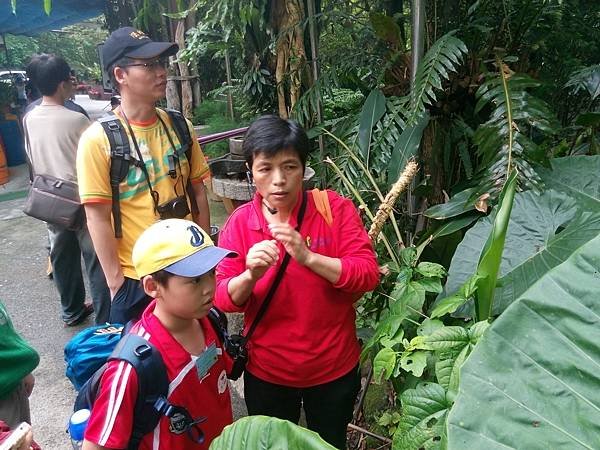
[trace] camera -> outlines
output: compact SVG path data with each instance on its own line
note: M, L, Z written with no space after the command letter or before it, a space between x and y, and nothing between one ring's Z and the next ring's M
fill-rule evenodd
M248 356L245 337L239 334L234 334L224 341L227 353L232 357L233 361L232 369L228 375L228 378L232 380L236 380L243 374L248 360Z
M166 219L177 218L182 219L186 217L190 214L190 210L188 204L186 196L178 196L160 205L157 205L157 211L161 219Z

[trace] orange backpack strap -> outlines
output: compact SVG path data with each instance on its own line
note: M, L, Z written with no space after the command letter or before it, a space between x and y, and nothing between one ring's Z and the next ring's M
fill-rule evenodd
M333 218L327 191L324 190L322 191L316 188L311 191L314 202L317 210L322 216L327 224L331 226L333 222Z

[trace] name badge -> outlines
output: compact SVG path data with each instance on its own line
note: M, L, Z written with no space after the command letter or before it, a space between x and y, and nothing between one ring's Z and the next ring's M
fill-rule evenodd
M214 342L209 345L201 355L196 359L195 363L197 371L198 378L201 380L207 375L212 366L217 362L218 358L218 349Z

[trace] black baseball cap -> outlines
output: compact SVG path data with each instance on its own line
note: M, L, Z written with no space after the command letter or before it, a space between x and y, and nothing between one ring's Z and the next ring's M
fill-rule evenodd
M148 59L155 58L159 56L170 56L176 54L179 48L177 44L170 42L157 42L153 41L143 32L132 27L122 27L111 33L105 42L102 48L102 55L104 67L107 71L110 66L120 59L124 57L139 59Z

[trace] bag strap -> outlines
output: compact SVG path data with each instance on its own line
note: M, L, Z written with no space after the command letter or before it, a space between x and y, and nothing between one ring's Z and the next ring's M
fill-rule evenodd
M122 238L122 224L120 210L119 188L120 182L126 178L131 161L131 155L129 139L119 119L112 112L107 116L97 120L102 126L109 141L110 147L111 162L110 171L110 181L112 200L112 210L115 234L115 238Z
M269 290L257 314L255 319L251 325L248 332L243 340L244 344L248 342L255 330L258 324L262 319L282 279L286 269L291 259L290 254L286 252L283 261ZM305 214L307 201L307 192L303 192L302 202L298 213L296 231L300 232L301 225Z
M192 152L193 146L192 137L185 118L181 112L173 109L163 109L168 115L171 121L173 127L188 161L190 173L191 176ZM190 176L189 175L186 184L186 192L190 201L191 207L192 217L198 214L199 211L198 206L191 182Z
M169 382L166 373L166 367L159 351L147 340L135 334L127 334L121 338L108 360L120 360L128 362L135 369L138 380L138 393L134 408L132 433L126 450L137 450L143 437L155 428L161 418L161 413L155 409L154 404L161 398L167 398Z
M316 188L311 191L314 202L317 210L321 215L327 224L327 225L331 226L333 223L333 217L329 200L329 197L326 190L320 190Z

